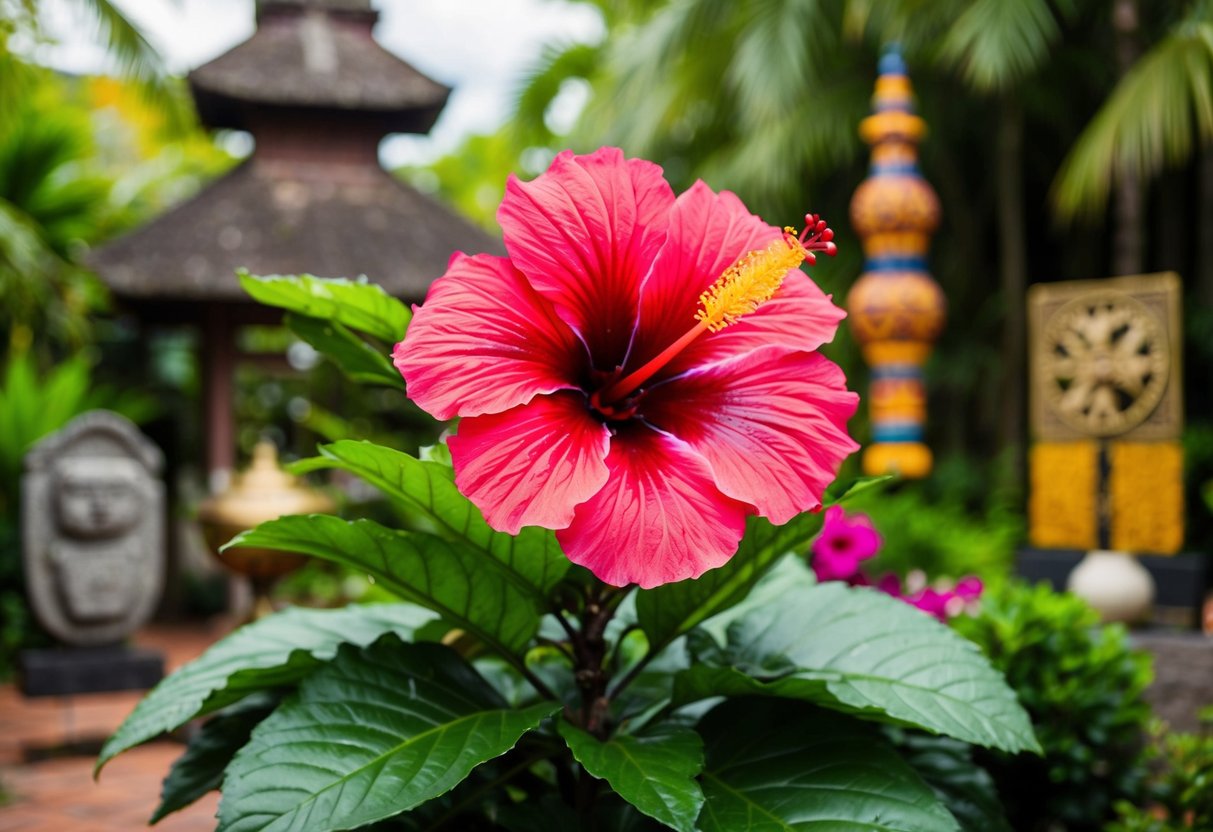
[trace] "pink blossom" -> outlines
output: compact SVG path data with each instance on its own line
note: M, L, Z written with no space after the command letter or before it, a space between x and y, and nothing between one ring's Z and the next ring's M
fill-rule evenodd
M819 581L842 580L858 584L857 577L861 575L859 563L877 554L882 541L866 514L847 515L840 506L832 506L826 510L822 530L812 545L812 564Z
M902 587L900 578L895 573L885 573L875 584L876 589L895 598L902 598Z
M975 576L970 575L962 578L958 581L954 589L955 594L968 604L979 599L984 590L984 585L981 579Z
M747 515L758 514L780 525L802 511L816 509L841 460L857 448L844 429L858 402L839 368L815 351L832 338L843 313L795 264L833 246L828 229L814 218L801 239L762 222L730 192L715 193L700 181L677 199L656 165L605 147L585 157L561 152L547 172L526 184L511 176L498 214L508 257L454 254L444 276L435 281L393 356L414 401L437 418L463 417L450 443L457 485L495 529L513 533L530 524L554 529L566 555L610 584L648 587L692 577L726 562L737 549Z
M950 603L955 596L950 592L942 592L930 587L927 587L912 595L904 598L906 602L928 614L942 621L946 620L948 616Z

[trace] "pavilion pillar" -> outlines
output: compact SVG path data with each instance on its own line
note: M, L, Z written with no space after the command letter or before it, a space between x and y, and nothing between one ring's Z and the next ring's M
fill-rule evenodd
M231 321L230 311L219 304L208 304L204 319L202 346L203 354L203 391L205 426L205 446L207 481L211 493L219 493L229 485L235 466L235 453L234 375L236 359L235 328Z

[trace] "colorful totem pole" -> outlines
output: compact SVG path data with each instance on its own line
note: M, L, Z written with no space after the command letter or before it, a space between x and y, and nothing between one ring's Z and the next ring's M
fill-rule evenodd
M915 479L929 475L933 457L922 439L927 409L922 369L944 324L946 304L940 288L927 271L926 258L930 237L939 223L940 205L934 190L919 173L916 148L925 130L925 122L913 112L912 90L902 56L896 47L889 47L881 57L871 115L860 124L860 136L872 147L870 174L856 190L851 201L851 224L861 239L865 255L864 270L847 295L850 326L872 371L868 402L873 439L863 455L863 469L868 475L895 473Z

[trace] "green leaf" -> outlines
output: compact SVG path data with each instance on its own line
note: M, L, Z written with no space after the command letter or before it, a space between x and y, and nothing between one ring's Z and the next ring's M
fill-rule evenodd
M606 781L615 792L643 813L681 832L692 832L704 801L702 790L694 779L703 768L703 742L693 730L676 726L663 726L639 735L616 734L604 742L563 720L557 726L576 759L590 775Z
M287 326L299 337L330 359L352 380L359 383L379 385L404 389L403 377L395 368L385 352L370 345L347 327L334 320L311 317L289 312L285 319Z
M150 819L148 824L155 824L168 815L189 805L210 791L220 789L225 769L239 749L248 742L253 728L271 713L278 703L278 698L269 694L254 694L208 720L197 734L190 740L186 750L174 763L162 786L160 805Z
M539 630L541 597L504 564L467 545L420 532L395 531L368 519L349 521L328 515L285 516L240 534L222 548L259 547L306 554L370 573L381 586L407 600L433 610L505 655L516 655Z
M814 585L807 576L801 582L789 582L783 595L763 607L752 610L729 627L727 646L676 677L674 700L681 703L718 695L761 694L806 700L832 709L951 736L972 743L1008 751L1039 750L1029 719L1010 687L974 645L924 613L882 593L835 582Z
M993 780L987 771L974 763L970 745L948 738L910 734L891 729L895 735L894 744L905 759L923 778L958 821L965 832L1014 832L1007 820Z
M436 533L445 538L464 542L477 549L486 551L544 596L568 571L570 564L560 548L552 531L535 527L524 527L517 536L497 532L488 526L479 510L456 488L450 466L437 461L422 461L404 453L367 442L346 440L319 447L320 456L295 463L290 469L297 474L334 467L355 474L404 507L423 514L438 527Z
M823 501L824 505L828 506L842 503L860 496L866 493L880 490L897 479L893 473L879 476L859 477L844 484L835 483L828 489L826 497Z
M1103 217L1111 186L1128 175L1147 181L1160 173L1167 165L1180 166L1192 158L1193 151L1213 141L1213 8L1207 3L1191 3L1183 17L1171 24L1164 36L1133 64L1071 147L1052 186L1050 196L1060 219Z
M244 270L238 270L237 275L244 290L255 300L263 304L277 307L314 318L326 319L366 333L388 344L394 344L403 338L412 314L406 305L389 295L380 287L362 280L354 281L341 278L320 278L309 275L273 276L255 276Z
M315 610L290 608L246 625L210 647L204 654L162 681L139 704L104 745L95 768L97 772L116 755L202 715L212 713L257 691L291 685L334 656L340 643L369 644L387 631L407 634L433 618L432 613L409 604L350 606L339 610Z
M343 648L334 661L305 680L297 693L254 730L251 740L229 766L219 813L219 831L224 832L303 830L314 832L350 829L399 814L455 788L478 765L506 753L526 733L559 708L559 703L547 702L514 711L451 649L435 644L408 644L388 635L367 649Z
M649 639L652 652L658 653L675 639L710 617L740 602L781 556L797 546L808 542L821 527L821 515L805 513L797 516L782 526L775 526L763 518L751 517L737 553L724 566L707 572L697 579L679 582L637 592L636 607L639 624Z
M977 91L987 93L1008 90L1034 73L1047 61L1050 50L1062 33L1052 4L1046 0L974 0L954 21L942 42L940 51L943 58L957 66L965 80Z
M777 832L818 829L833 832L949 832L960 828L924 782L870 727L836 714L792 702L742 698L722 704L705 716L698 726L706 744L706 766L701 778L707 802L698 823L702 832Z

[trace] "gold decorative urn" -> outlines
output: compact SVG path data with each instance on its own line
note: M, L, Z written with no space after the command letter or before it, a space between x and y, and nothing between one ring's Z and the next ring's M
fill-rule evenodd
M199 506L197 517L208 545L220 561L233 571L249 578L254 594L253 619L273 612L268 593L276 580L303 565L308 560L305 556L271 549L242 547L220 551L220 547L241 532L284 515L322 513L331 513L336 509L333 501L325 495L303 484L280 468L274 443L263 441L256 445L250 467L237 476L228 489L207 499Z

